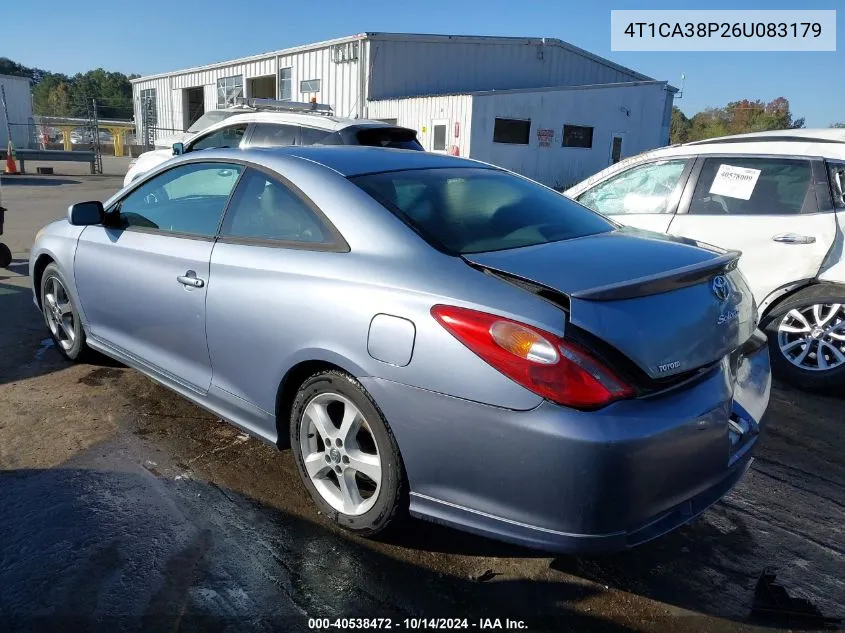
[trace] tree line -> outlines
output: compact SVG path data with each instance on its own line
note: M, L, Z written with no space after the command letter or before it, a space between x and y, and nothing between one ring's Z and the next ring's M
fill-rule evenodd
M673 107L670 132L670 142L674 144L694 141L721 136L764 131L803 128L805 124L805 118L795 118L791 111L788 99L780 97L769 102L745 99L728 103L725 107L711 107L688 118L677 106ZM833 123L829 126L835 128L845 127L845 123Z
M0 57L0 74L28 77L32 82L33 111L35 115L82 118L87 117L92 98L97 100L98 117L106 119L132 119L134 112L130 80L140 76L135 74L126 75L119 72L110 72L100 68L71 76L60 73L55 73L38 68L30 68L4 57Z

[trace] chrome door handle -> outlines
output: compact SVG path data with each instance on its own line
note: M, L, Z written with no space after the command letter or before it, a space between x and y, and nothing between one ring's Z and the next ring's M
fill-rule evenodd
M183 285L195 288L200 288L204 286L204 281L196 277L196 272L192 270L187 270L185 275L177 276L177 281Z
M814 236L801 235L793 233L784 233L772 237L773 241L790 244L810 244L815 243L816 239Z

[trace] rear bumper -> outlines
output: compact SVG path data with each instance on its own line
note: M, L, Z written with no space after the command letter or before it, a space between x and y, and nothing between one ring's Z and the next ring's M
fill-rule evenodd
M726 364L684 391L640 400L622 401L592 414L568 409L546 402L531 411L512 411L457 399L375 378L362 380L389 420L402 453L411 488L410 513L465 530L537 548L569 552L602 552L630 548L682 526L726 494L749 468L761 417L768 403L771 384L767 347L742 359L735 375ZM729 423L732 415L747 431L738 435Z

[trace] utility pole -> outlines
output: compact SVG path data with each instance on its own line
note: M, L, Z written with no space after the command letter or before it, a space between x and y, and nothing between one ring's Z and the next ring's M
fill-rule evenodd
M97 103L96 99L92 99L93 131L93 140L95 155L95 163L98 173L103 174L101 145L100 144Z

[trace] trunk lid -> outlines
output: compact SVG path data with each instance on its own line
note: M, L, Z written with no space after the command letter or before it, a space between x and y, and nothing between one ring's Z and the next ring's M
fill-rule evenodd
M707 249L691 240L626 228L580 238L515 249L466 255L464 259L478 266L536 283L568 296L571 323L593 334L623 353L651 378L660 379L691 371L719 360L741 346L756 329L756 309L751 292L736 266L740 253Z

